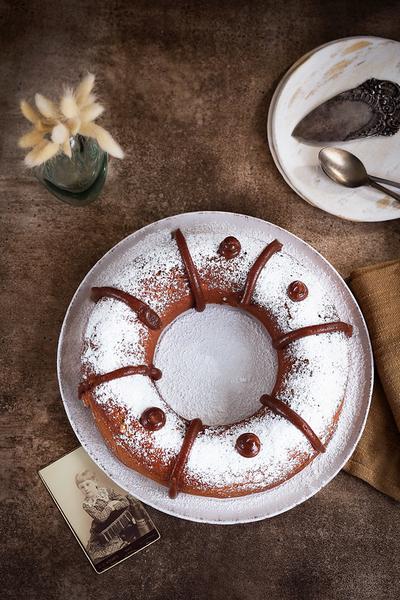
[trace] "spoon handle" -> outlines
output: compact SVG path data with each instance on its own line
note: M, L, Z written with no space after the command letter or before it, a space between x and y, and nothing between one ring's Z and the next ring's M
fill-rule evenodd
M399 201L400 201L400 194L398 194L374 181L370 178L368 180L369 185L374 188L385 193L386 195L390 196Z
M369 179L370 179L376 182L385 184L389 185L393 187L400 188L400 183L389 180L379 177L371 175L369 175Z

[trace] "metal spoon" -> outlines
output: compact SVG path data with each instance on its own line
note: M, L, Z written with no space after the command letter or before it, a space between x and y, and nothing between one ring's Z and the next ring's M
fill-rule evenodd
M319 159L323 170L327 176L337 183L352 188L368 185L383 192L399 201L400 201L400 195L379 184L382 182L400 188L400 183L369 175L360 159L346 150L332 147L325 147L319 153Z

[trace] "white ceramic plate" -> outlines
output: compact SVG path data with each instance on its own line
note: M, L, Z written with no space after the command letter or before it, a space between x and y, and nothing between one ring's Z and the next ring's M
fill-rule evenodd
M127 237L108 252L85 277L74 296L66 314L60 336L58 351L58 374L61 393L67 415L79 440L90 456L114 481L144 502L166 513L189 520L211 523L231 524L260 520L286 511L313 495L331 480L346 462L352 453L363 429L369 407L373 376L372 355L367 329L361 313L352 295L340 276L326 260L305 242L273 224L254 218L237 214L218 212L199 212L174 216L149 225ZM338 309L342 319L353 324L355 333L349 341L351 370L343 409L337 430L329 444L326 453L321 455L300 473L279 487L266 492L225 500L182 494L172 501L168 496L166 488L126 467L110 453L95 425L91 414L78 399L77 390L80 377L80 357L82 340L89 314L93 306L89 298L89 288L95 285L104 269L117 268L121 256L149 234L164 230L172 231L179 227L186 229L199 224L218 224L227 234L238 236L248 234L269 240L276 237L301 260L310 264L327 279L337 300Z
M308 53L292 66L278 85L271 102L268 118L268 137L271 153L278 168L286 181L303 199L327 212L342 218L357 221L382 221L400 218L400 203L381 192L365 187L350 189L334 183L322 172L318 160L318 153L321 147L328 145L342 147L358 156L371 174L400 182L400 132L390 137L373 137L355 141L313 146L301 143L291 135L294 128L303 117L324 101L345 90L355 87L370 78L385 79L400 84L400 42L374 37L352 37L333 41Z

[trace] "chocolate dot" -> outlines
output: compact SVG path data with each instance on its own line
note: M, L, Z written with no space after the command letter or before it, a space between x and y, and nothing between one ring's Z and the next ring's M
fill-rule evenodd
M239 241L235 237L229 236L223 240L219 246L218 253L225 258L229 260L235 257L240 253L241 249L241 245Z
M140 418L140 422L143 427L147 430L151 431L155 431L161 429L165 425L166 419L165 413L161 409L157 407L151 407L143 412Z
M296 280L291 283L288 287L287 293L289 297L292 301L297 302L304 300L308 295L308 290L307 286L303 282Z
M259 453L261 445L259 438L255 434L251 433L245 433L240 435L236 441L235 448L240 455L247 458L254 457Z

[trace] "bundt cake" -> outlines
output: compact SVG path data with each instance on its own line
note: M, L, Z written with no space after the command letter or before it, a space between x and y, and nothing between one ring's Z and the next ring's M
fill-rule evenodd
M199 225L188 229L150 234L121 258L119 270L106 270L91 292L93 308L87 324L82 353L82 380L77 394L91 410L97 425L107 444L119 459L129 467L167 487L172 499L180 492L215 497L231 497L263 491L277 486L300 471L325 449L335 430L345 396L348 373L348 337L352 335L352 326L341 321L327 285L313 268L299 261L277 239L263 240L244 234ZM234 311L244 311L265 330L276 358L277 369L274 384L261 392L258 408L254 414L228 424L202 422L198 417L188 418L175 411L160 391L162 372L157 365L157 348L165 333L190 311L207 312L209 305L227 305ZM174 353L185 352L184 347L171 350L170 363L174 362ZM193 393L191 414L196 416L196 394ZM226 348L226 361L230 360L231 349ZM258 364L255 356L253 368L257 370ZM179 394L179 372L176 387Z

